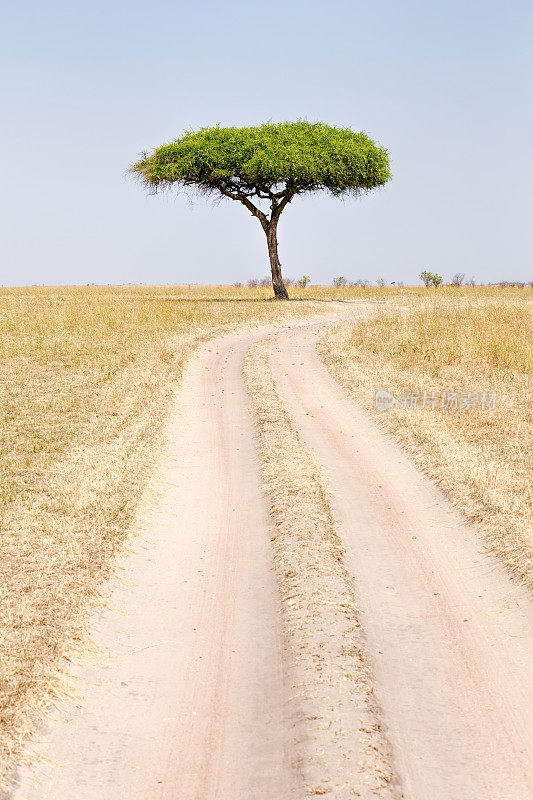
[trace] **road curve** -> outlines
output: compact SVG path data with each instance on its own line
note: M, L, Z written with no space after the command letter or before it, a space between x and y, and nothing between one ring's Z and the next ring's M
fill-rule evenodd
M532 643L526 627L532 618L532 603L523 589L510 582L506 572L434 485L419 473L402 450L367 417L333 380L317 357L314 344L326 317L319 323L308 320L236 332L204 345L190 362L169 424L164 451L140 515L140 533L114 587L109 605L94 622L94 638L104 654L94 663L76 668L82 703L57 708L35 749L48 760L36 769L20 768L8 800L256 800L295 800L301 796L291 754L294 721L288 716L283 634L270 547L271 524L261 483L254 427L243 386L242 363L249 345L267 335L272 342L271 364L278 390L301 437L325 471L330 485L332 506L354 583L372 662L374 687L394 756L394 765L406 800L527 800L533 793L528 767L533 751L531 684Z
M301 437L323 467L329 479L334 513L357 591L360 619L366 631L373 667L374 690L386 722L397 774L407 800L520 800L533 797L533 641L532 637L533 605L526 589L511 582L505 569L435 485L415 467L408 455L365 414L333 379L316 354L317 332L292 330L278 337L270 359L278 390Z

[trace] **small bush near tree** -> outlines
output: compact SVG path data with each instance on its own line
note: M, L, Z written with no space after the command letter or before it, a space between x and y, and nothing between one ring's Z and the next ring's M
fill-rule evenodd
M247 281L248 288L266 287L270 286L271 282L269 276L261 278L252 278Z
M306 275L304 275L299 279L298 279L297 283L299 287L305 288L310 281L310 276Z
M442 276L431 272L427 270L421 271L420 278L426 287L433 286L438 287L442 282Z
M347 278L343 276L339 276L339 277L333 279L333 285L338 288L344 287L348 284Z

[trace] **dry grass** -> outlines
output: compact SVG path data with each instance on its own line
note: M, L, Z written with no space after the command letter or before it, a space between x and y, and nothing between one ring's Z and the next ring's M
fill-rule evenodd
M271 513L277 530L273 538L274 563L282 602L282 614L292 678L291 716L295 720L298 760L306 797L329 793L337 799L359 796L363 783L366 791L385 799L396 797L390 769L388 745L380 729L378 714L372 699L364 637L359 626L353 587L344 563L344 552L334 524L321 470L292 427L290 417L279 399L269 365L269 343L260 342L249 349L245 362L244 373L252 410L258 426L264 486L271 502Z
M86 287L63 289L0 289L0 527L1 622L0 627L0 778L4 779L22 744L52 700L65 690L64 677L73 647L84 639L86 619L112 569L113 556L124 541L158 444L171 396L178 383L187 358L200 341L240 324L265 322L317 312L315 303L265 303L260 292L215 290L162 287L112 289Z
M497 392L501 400L494 411L395 408L377 415L382 422L413 454L419 465L440 483L470 520L479 524L493 547L506 561L516 575L533 587L532 465L533 451L532 379L533 349L532 290L450 290L426 293L427 301L411 295L402 302L411 309L410 314L379 314L376 318L331 332L320 342L319 351L333 373L368 409L372 409L375 389L386 388L398 397L405 390L416 391Z

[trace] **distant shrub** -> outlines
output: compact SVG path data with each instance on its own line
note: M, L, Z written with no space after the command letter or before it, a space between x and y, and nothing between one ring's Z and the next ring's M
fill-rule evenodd
M333 285L338 288L345 287L348 283L347 279L343 276L339 276L339 277L333 279Z
M252 278L247 281L247 285L251 288L264 287L269 287L271 284L271 277L265 277L263 278Z
M442 282L442 276L431 272L427 270L421 271L420 278L426 287L433 286L438 287Z

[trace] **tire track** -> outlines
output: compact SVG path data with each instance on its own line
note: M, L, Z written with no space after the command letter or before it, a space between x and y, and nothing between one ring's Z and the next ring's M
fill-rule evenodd
M525 800L533 797L533 680L532 600L525 588L512 582L503 564L488 551L482 537L465 521L442 492L418 469L399 445L370 419L333 379L315 352L320 329L302 331L291 330L272 347L271 366L278 393L303 441L327 475L335 520L346 554L346 563L354 581L360 617L369 642L374 690L385 718L395 764L406 800Z
M378 797L387 800L400 797L390 764L390 747L382 730L380 716L372 695L365 641L358 619L352 582L344 564L344 552L336 531L321 470L298 437L276 391L269 365L269 341L252 345L245 359L244 374L253 413L258 425L264 487L271 503L271 514L277 530L272 538L275 568L281 597L287 668L291 681L290 709L296 732L295 755L305 797L323 795L340 800L356 797L368 800Z

